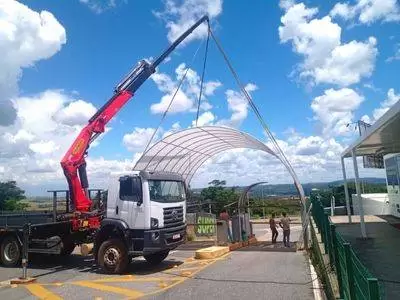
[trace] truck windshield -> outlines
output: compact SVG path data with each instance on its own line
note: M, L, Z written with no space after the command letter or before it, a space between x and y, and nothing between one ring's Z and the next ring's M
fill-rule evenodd
M180 202L185 200L185 190L182 182L176 181L154 180L148 180L149 185L150 199L152 201L164 203L173 202Z

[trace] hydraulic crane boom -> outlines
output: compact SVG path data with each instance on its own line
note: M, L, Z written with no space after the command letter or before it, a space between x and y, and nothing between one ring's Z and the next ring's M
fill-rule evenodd
M113 95L90 119L87 125L81 131L62 159L61 164L68 183L70 193L74 206L76 212L85 212L89 211L92 203L88 195L88 189L89 185L87 177L85 156L86 156L91 143L104 131L106 125L130 99L143 83L154 73L156 68L177 46L201 24L206 21L209 27L209 21L208 16L204 16L187 30L173 43L152 63L142 60L138 64L116 87Z

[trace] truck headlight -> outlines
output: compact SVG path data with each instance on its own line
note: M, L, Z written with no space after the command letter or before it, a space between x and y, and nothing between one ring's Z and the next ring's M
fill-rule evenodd
M156 218L151 218L151 220L150 224L152 229L158 228L159 224L158 219Z

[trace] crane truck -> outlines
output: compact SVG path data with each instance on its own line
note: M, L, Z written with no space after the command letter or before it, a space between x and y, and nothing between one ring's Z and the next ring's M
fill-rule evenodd
M111 176L108 187L104 193L105 205L95 205L91 198L85 160L91 143L105 131L105 126L132 97L142 84L155 72L158 65L186 38L199 26L205 22L209 25L208 16L203 16L166 49L153 63L142 59L116 87L113 96L90 118L87 125L83 128L62 159L61 163L68 185L66 192L66 210L60 213L57 206L57 191L53 191L54 199L52 212L38 212L4 213L0 214L0 261L5 266L15 266L21 261L23 238L23 230L29 223L28 253L68 255L72 253L76 245L87 243L94 243L93 252L96 263L107 273L123 273L133 257L142 256L150 263L158 264L168 256L169 251L184 243L186 232L186 186L182 177L178 174L163 172L133 171Z

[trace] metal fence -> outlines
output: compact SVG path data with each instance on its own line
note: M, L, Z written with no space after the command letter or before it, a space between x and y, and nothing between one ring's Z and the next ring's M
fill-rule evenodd
M317 200L313 200L312 213L314 220L321 235L322 241L324 245L325 254L328 254L330 263L337 276L339 286L340 298L347 300L376 300L381 299L383 290L379 285L377 280L360 261L349 243L345 241L341 235L336 230L336 226L329 220L329 214L325 212L321 202Z

